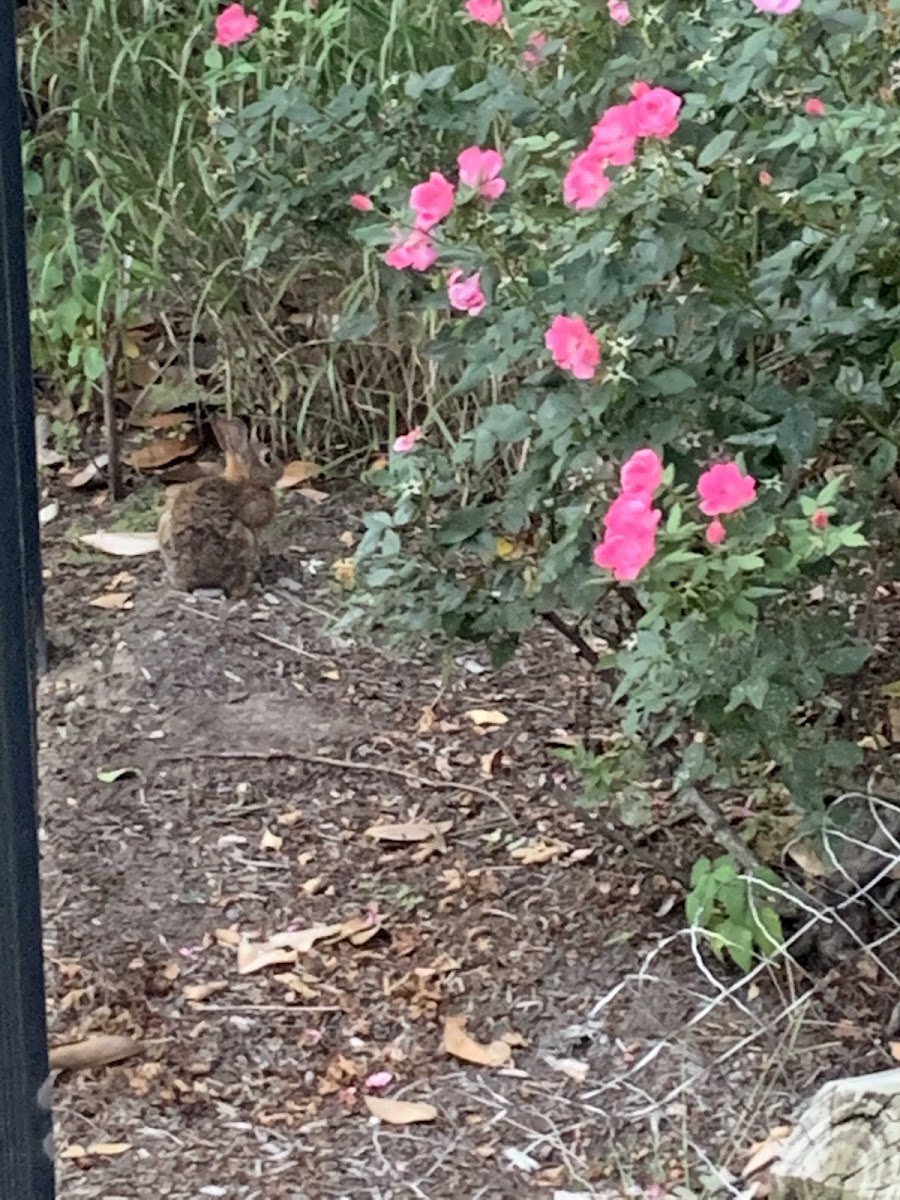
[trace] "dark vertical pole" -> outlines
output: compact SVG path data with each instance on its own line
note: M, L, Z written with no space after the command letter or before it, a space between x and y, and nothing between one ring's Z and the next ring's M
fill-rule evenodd
M0 0L0 1200L53 1200L54 1176L46 1082L48 1076L36 810L35 722L34 691L36 670L43 656L37 484L26 277L21 156L13 0Z

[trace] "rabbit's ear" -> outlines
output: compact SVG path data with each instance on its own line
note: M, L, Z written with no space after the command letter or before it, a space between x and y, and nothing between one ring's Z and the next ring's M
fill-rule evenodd
M237 419L214 417L212 421L213 430L225 457L224 477L228 480L235 481L247 479L250 473L250 457L248 431L244 423Z

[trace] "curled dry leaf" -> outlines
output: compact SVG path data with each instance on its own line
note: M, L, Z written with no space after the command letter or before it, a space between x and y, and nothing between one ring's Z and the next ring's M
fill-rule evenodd
M227 989L229 985L226 981L213 981L203 984L186 985L183 989L183 994L186 999L193 1002L200 1002L205 1000L218 993Z
M750 1147L749 1156L741 1172L741 1178L747 1180L765 1170L780 1158L781 1151L793 1132L792 1126L779 1126L772 1129L764 1140Z
M559 841L537 839L515 848L510 851L510 857L525 866L543 864L561 856L571 850L571 846L567 843Z
M112 591L102 593L88 602L90 606L108 610L121 610L133 607L133 593L127 592Z
M588 1073L588 1064L579 1060L568 1058L559 1058L547 1055L544 1059L550 1067L561 1072L579 1084L584 1082Z
M141 1048L142 1043L130 1037L109 1035L95 1035L76 1042L50 1048L49 1053L49 1065L51 1070L73 1070L89 1068L117 1062L136 1054Z
M285 490L302 484L320 474L321 469L315 462L304 460L296 460L286 464L282 474L276 485L276 489Z
M304 486L298 489L298 494L316 505L324 504L330 498L330 494L314 488Z
M424 821L416 821L394 824L385 823L372 825L365 832L365 836L370 837L377 841L408 843L425 841L448 832L452 827L452 821L448 820L436 823Z
M242 975L249 974L273 965L295 964L297 957L297 952L291 949L275 947L266 943L257 943L243 942L238 946L237 955L237 963L238 973Z
M265 850L279 851L282 847L285 839L279 835L273 833L268 827L264 827L262 833L260 843L260 849Z
M101 531L97 533L82 535L79 540L94 549L111 555L129 557L157 552L159 548L157 533Z
M433 1121L438 1117L437 1109L429 1103L397 1100L367 1094L363 1099L370 1113L383 1122L394 1125L406 1125Z
M59 505L57 501L53 501L41 507L39 511L39 523L42 528L55 519L59 513Z
M507 724L509 719L504 713L499 710L493 709L473 709L465 712L465 716L475 725L481 727L491 726L498 727Z
M127 1152L131 1149L131 1144L123 1142L114 1143L110 1142L99 1142L88 1145L86 1149L86 1155L117 1156Z
M67 480L67 486L71 489L79 489L85 486L97 477L100 471L108 465L108 455L101 455L89 462Z
M462 1015L452 1015L445 1018L443 1038L444 1049L453 1056L467 1062L482 1066L497 1067L505 1065L510 1060L511 1048L507 1041L501 1040L486 1044L478 1043L464 1031L468 1019Z
M196 433L191 432L183 435L156 438L139 447L126 457L125 461L136 470L151 470L166 466L180 458L186 457L196 452L199 445Z

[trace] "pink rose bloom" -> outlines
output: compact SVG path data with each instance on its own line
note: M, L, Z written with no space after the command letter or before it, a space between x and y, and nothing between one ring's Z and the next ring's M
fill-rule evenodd
M607 537L594 548L593 561L599 567L612 570L617 581L633 581L653 558L655 551L655 542L653 538L638 538L627 535L615 534Z
M571 317L559 315L555 317L545 335L545 343L557 366L572 373L575 378L585 380L593 378L601 357L599 344L594 334L589 331L583 319L579 316Z
M808 116L817 118L825 115L825 106L821 99L814 97L810 97L805 103L805 111Z
M802 0L753 0L753 4L758 11L765 13L779 15L785 15L794 11L800 7Z
M708 526L705 535L707 542L713 546L721 544L726 539L726 531L724 526L721 521L716 518Z
M418 441L423 437L423 430L419 427L415 427L405 434L398 436L395 440L393 446L394 453L401 454L406 454L413 450Z
M810 523L813 529L817 531L823 531L828 527L829 519L827 512L822 507L815 510L810 519Z
M473 145L462 151L457 158L461 183L478 191L483 199L492 200L497 198L506 190L506 181L498 177L503 167L503 157L497 150L485 150Z
M502 0L466 0L465 9L467 13L473 21L491 26L500 24L504 16L504 12Z
M607 537L620 536L640 539L653 538L662 516L661 511L652 507L652 495L647 492L622 493L613 501L603 519L603 523Z
M367 212L373 210L375 204L366 194L357 193L350 196L349 201L350 205L360 212Z
M452 209L454 201L454 187L441 172L432 172L426 182L415 185L411 190L409 202L411 207L416 214L415 228L422 231L427 231L447 216Z
M678 128L678 113L682 105L682 98L664 87L650 87L644 83L637 83L632 87L633 100L631 105L637 137L654 137L664 139L672 135Z
M448 295L450 304L453 308L475 316L482 312L486 304L486 300L480 286L480 272L476 272L467 279L463 277L463 271L457 268L451 271L448 277Z
M240 3L234 3L229 6L219 13L215 22L215 44L224 47L231 46L244 40L256 31L259 23L256 15L246 12Z
M570 164L563 181L563 191L565 203L579 210L594 208L610 189L611 182L605 171L605 160L590 149L578 153Z
M761 169L758 176L760 185L767 187L772 185L773 178L767 170Z
M621 166L629 165L634 161L636 140L639 132L636 106L633 101L628 104L611 106L602 114L598 123L593 126L590 150L612 165Z
M629 6L626 0L608 0L608 10L610 18L616 23L621 26L625 26L629 24L632 18Z
M620 481L623 493L636 492L645 492L651 494L660 486L663 474L663 465L659 456L654 450L647 448L636 451L623 465L620 474Z
M527 68L536 68L544 62L546 56L542 52L548 38L543 32L535 31L527 39L527 47L520 56L520 63Z
M756 480L751 476L743 474L737 464L732 462L715 465L699 476L697 488L701 500L700 509L707 517L731 513L755 500L756 488Z
M384 256L384 263L397 269L404 269L410 267L418 271L424 271L431 267L437 259L438 255L431 238L425 231L415 229L407 233L395 228L393 243Z

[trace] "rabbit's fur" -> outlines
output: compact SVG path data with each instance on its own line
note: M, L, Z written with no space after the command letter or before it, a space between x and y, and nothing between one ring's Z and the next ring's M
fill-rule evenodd
M170 584L178 590L191 591L201 588L220 588L231 597L245 596L250 590L260 570L259 532L272 521L275 511L274 486L282 470L267 448L250 441L245 423L236 419L214 418L213 430L226 459L222 474L199 478L181 487L163 513L158 527L160 550Z

